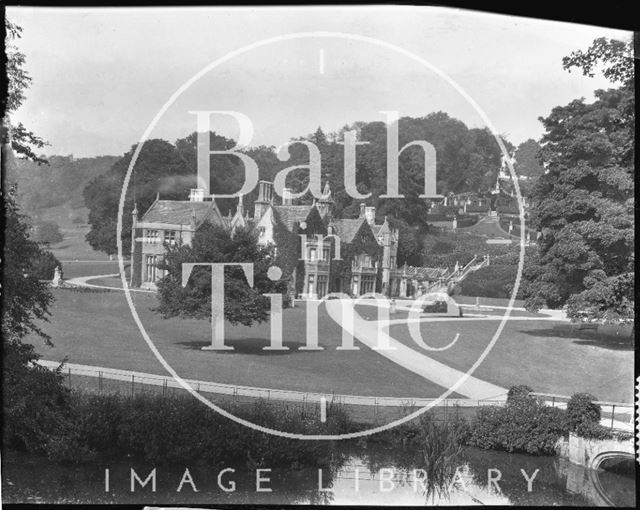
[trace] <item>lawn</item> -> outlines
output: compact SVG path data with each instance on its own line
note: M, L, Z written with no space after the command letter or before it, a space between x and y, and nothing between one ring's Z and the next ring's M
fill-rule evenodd
M165 320L150 310L158 303L154 294L134 293L133 298L142 321L158 349L179 374L187 378L242 385L316 392L411 398L440 396L442 388L398 366L364 346L358 351L339 351L335 348L341 344L341 329L327 316L323 306L319 314L319 340L325 351L301 351L296 348L303 346L306 317L302 306L285 310L283 317L285 345L292 348L288 351L263 351L261 347L269 345L270 325L265 323L251 327L226 325L226 344L234 347L235 351L202 351L201 347L210 344L211 331L209 321L174 319ZM154 356L137 329L122 292L80 292L56 288L51 320L43 327L51 336L56 347L46 348L38 338L30 338L45 359L58 361L68 357L68 362L162 374L166 372Z
M633 345L598 340L593 333L556 329L551 321L520 321L514 320L507 323L495 345L473 375L478 378L504 387L520 384L530 385L535 391L566 395L570 395L576 392L589 392L601 400L633 403ZM458 332L460 337L454 346L447 350L426 352L433 358L455 368L465 371L471 367L488 344L499 325L499 321L481 321L468 317L455 322L443 323L422 323L420 329L425 342L432 347L445 347ZM416 349L421 350L410 336L407 325L393 325L390 329L391 336Z
M284 339L289 351L262 351L269 344L270 324L264 323L251 327L226 325L226 344L235 347L234 351L201 351L201 347L210 343L210 322L186 319L163 319L151 310L158 303L155 294L132 293L142 321L158 349L176 371L186 378L241 385L314 392L414 398L439 396L443 389L395 364L360 344L360 351L339 351L335 349L341 342L341 330L320 307L318 335L324 351L302 351L297 349L304 345L306 314L302 303L284 311ZM552 321L509 321L493 349L475 372L474 376L506 388L516 384L527 384L537 391L567 395L586 390L603 400L631 402L633 383L633 348L628 345L600 342L585 332L556 330ZM122 292L82 292L54 288L55 301L50 322L43 327L52 337L55 347L45 347L38 338L30 338L45 359L59 361L67 357L69 362L161 374L166 373L138 332ZM434 347L442 347L451 341L456 333L461 333L458 342L450 349L423 353L464 372L476 361L498 326L499 321L480 321L468 316L454 322L435 322L419 325L425 342ZM390 326L391 335L419 352L423 350L409 337L407 325ZM369 320L377 320L375 308L361 304L357 310ZM390 316L394 319L406 317L406 311Z

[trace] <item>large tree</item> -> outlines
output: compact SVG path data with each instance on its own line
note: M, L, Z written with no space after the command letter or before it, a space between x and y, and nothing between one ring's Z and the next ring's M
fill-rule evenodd
M133 171L125 199L122 234L124 254L130 249L132 214L135 203L140 211L146 211L160 192L163 199L185 199L189 189L195 187L196 171L191 171L187 163L174 145L160 139L152 139L145 143L140 153ZM91 227L86 237L87 242L95 249L110 254L117 253L116 230L119 204L124 178L136 148L134 147L112 166L108 173L98 176L89 183L83 192L85 204L89 209L88 221Z
M566 305L570 317L609 320L632 319L634 308L634 115L633 56L632 44L598 38L587 51L576 51L562 61L565 69L579 68L586 75L592 76L596 68L601 67L604 75L620 86L595 92L596 99L592 104L578 98L567 105L554 108L549 116L540 119L546 131L542 139L541 156L547 171L539 180L533 191L532 223L542 234L538 241L539 257L525 272L528 307L535 309L544 305L555 307Z
M225 269L224 297L225 301L225 319L234 324L240 323L246 325L267 320L269 316L270 305L265 293L284 293L286 289L286 281L271 281L267 276L267 271L276 258L273 249L262 247L257 244L257 234L244 229L237 229L233 235L226 229L206 222L197 232L191 245L168 246L164 264L160 267L167 270L168 274L158 282L158 288L160 304L157 309L164 317L190 317L200 319L211 319L211 272L209 268L198 267L194 269L186 286L182 287L182 263L207 262L233 262L254 264L254 288L249 286L240 267L230 267Z
M68 413L68 390L62 383L61 367L53 371L35 363L39 357L32 343L23 343L23 338L29 334L39 335L51 346L50 337L40 328L50 314L49 310L53 297L46 283L41 281L43 273L48 273L57 260L30 238L31 225L29 219L21 213L16 201L16 185L2 188L4 207L4 237L2 283L2 300L3 408L4 428L2 436L3 446L13 446L40 452L49 441L55 442ZM15 170L14 152L23 158L40 163L45 162L34 151L45 143L21 124L12 127L8 116L22 104L25 91L31 80L22 68L25 56L10 45L7 50L7 81L8 91L1 128L3 173L10 169ZM7 40L19 38L20 28L6 20Z
M544 168L540 160L540 154L541 146L535 139L528 139L520 144L517 148L515 156L515 160L514 168L518 176L526 177L530 179L538 179L544 172Z

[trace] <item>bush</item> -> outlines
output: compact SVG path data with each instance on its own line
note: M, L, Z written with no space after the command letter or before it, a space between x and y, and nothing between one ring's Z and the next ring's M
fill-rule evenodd
M479 219L477 215L472 215L474 216L461 216L457 218L457 227L460 228L464 228L469 227L474 225L478 222L478 218Z
M99 456L122 459L131 458L156 464L203 462L209 465L219 465L231 459L244 463L250 470L260 465L290 466L294 464L313 465L326 457L326 445L316 441L297 441L258 432L239 425L185 394L166 396L144 393L131 397L118 394L100 395L73 392L70 397L65 419L58 423L57 433L48 433L39 437L39 451L43 451L52 459L61 462L80 462ZM251 408L231 406L230 412L247 420L273 429L305 434L334 434L354 431L354 427L341 406L331 404L327 410L327 423L320 423L314 412L308 413L296 406L272 406L263 401L257 401Z
M46 221L37 225L35 229L34 238L35 241L40 243L51 244L59 243L63 240L63 236L57 223L48 221Z
M446 301L434 301L436 302L426 304L423 309L423 313L446 313L448 309L448 305Z
M564 413L561 409L548 407L543 404L538 403L536 399L526 396L525 390L530 388L520 386L512 388L509 398L503 407L492 406L479 408L472 423L468 441L469 445L485 449L495 449L510 452L519 452L537 455L555 455L555 446L558 439L566 433Z
M47 453L47 443L59 443L61 436L66 433L71 413L71 407L69 390L63 386L63 377L60 370L53 371L34 363L37 358L33 345L23 344L16 340L3 339L3 415L4 421L3 444L16 449L39 453Z
M79 216L77 216L72 219L72 224L85 224L85 220L81 217Z
M526 399L535 398L535 397L528 395L534 390L528 386L524 385L518 385L512 387L508 390L507 397L507 402L513 402L513 401Z
M577 424L572 431L579 436L588 439L593 439L604 440L613 439L614 435L613 431L603 426L599 423L585 421Z
M566 416L567 426L569 430L577 432L577 429L583 425L587 427L593 424L599 424L601 417L601 407L593 402L597 399L593 395L582 393L577 393L572 395L567 405Z
M38 257L32 259L32 269L33 271L32 276L40 280L51 280L54 278L55 268L61 265L60 261L50 252L42 250Z

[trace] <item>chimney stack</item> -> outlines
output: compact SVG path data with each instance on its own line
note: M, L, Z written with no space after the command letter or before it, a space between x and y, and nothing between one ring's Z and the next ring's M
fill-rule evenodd
M259 191L258 198L254 205L254 219L259 220L265 214L269 207L272 202L273 196L273 185L271 182L263 180L259 182Z
M359 217L362 218L366 217L365 216L365 211L366 207L364 203L361 203L360 206L360 213Z
M377 208L370 206L372 207L366 207L365 210L365 217L370 226L375 224L375 209Z

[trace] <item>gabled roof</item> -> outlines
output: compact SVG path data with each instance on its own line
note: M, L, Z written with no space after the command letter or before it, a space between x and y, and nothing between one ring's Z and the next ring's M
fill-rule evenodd
M279 206L273 206L276 217L282 222L289 231L293 231L295 224L306 221L313 207L312 205L283 205Z
M222 224L222 218L214 201L200 202L184 201L162 200L156 200L142 217L141 222L190 225L193 216L195 216L196 227L198 227L207 220L216 224Z
M357 219L334 219L331 223L335 229L336 233L342 242L351 243L361 227L363 223L367 223L365 218L359 218Z

